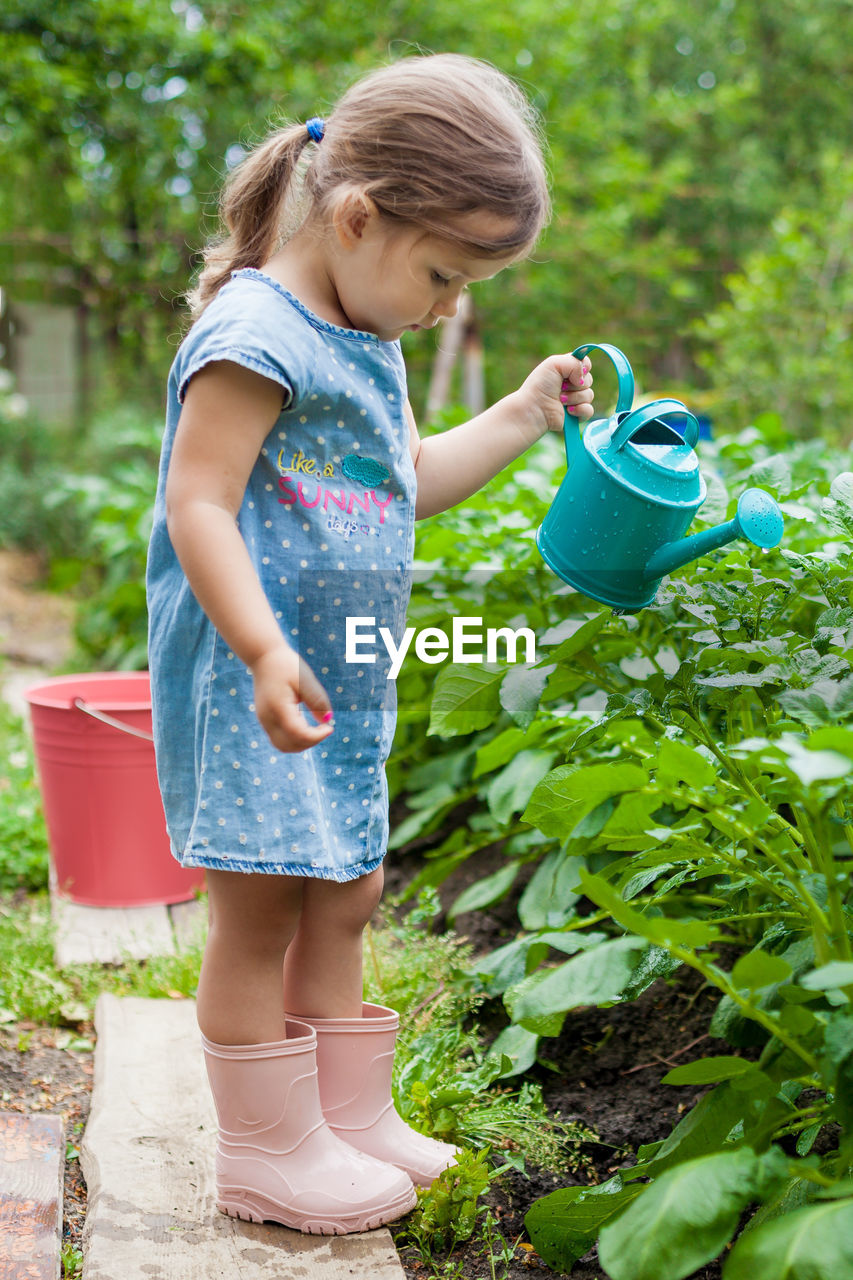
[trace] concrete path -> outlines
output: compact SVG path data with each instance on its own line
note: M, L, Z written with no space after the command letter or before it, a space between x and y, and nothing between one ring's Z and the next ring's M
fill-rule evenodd
M191 945L203 943L206 930L206 904L198 900L177 904L114 908L83 906L59 895L51 888L51 912L54 930L54 953L58 968L90 963L117 964L129 959L143 959L156 955L170 955Z
M81 1163L88 1187L89 1204L84 1237L84 1280L369 1280L406 1280L388 1229L342 1237L307 1236L275 1225L242 1223L216 1211L213 1166L216 1120L206 1080L193 1002L100 996L96 1010L97 1042L92 1110L81 1148Z

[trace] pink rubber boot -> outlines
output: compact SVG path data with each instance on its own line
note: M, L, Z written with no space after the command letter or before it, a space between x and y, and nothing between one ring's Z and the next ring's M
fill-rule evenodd
M300 1016L301 1020L316 1030L320 1096L323 1113L332 1132L358 1150L391 1164L408 1174L415 1184L428 1187L442 1171L455 1163L456 1149L450 1145L416 1132L403 1121L393 1106L391 1089L393 1058L400 1016L391 1009L371 1004L363 1004L363 1016L350 1019L328 1019Z
M216 1157L217 1205L222 1212L256 1222L271 1220L300 1231L318 1234L343 1234L371 1229L400 1218L416 1205L416 1194L410 1178L396 1168L360 1153L334 1135L325 1123L319 1102L316 1057L317 1040L312 1028L299 1021L287 1020L287 1040L271 1044L228 1046L214 1044L202 1035L207 1070L219 1120L219 1138Z

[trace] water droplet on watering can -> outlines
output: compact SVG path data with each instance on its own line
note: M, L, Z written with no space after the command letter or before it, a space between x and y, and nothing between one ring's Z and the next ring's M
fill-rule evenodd
M600 491L600 497L602 500L606 499L607 494L605 490Z

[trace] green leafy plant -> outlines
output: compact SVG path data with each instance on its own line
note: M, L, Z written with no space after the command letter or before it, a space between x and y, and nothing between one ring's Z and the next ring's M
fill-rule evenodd
M725 1250L746 1214L748 1222L724 1267L729 1280L788 1240L792 1278L842 1274L850 1258L845 1224L852 1211L853 969L849 872L853 849L853 604L850 588L853 480L815 441L774 453L781 426L774 419L709 448L709 521L730 514L734 494L753 482L780 499L789 521L782 549L765 557L737 543L680 572L639 615L620 617L549 585L565 616L540 633L543 652L529 665L445 666L435 683L430 728L450 742L449 791L415 799L421 834L450 821L461 799L475 801L464 828L438 840L421 882L437 884L482 841L500 842L505 862L485 880L470 885L453 909L466 911L498 901L526 877L518 902L520 936L472 965L485 993L502 999L511 1023L495 1045L519 1073L534 1063L539 1037L557 1035L572 1008L629 999L682 964L692 966L722 995L709 1031L735 1051L687 1064L664 1077L664 1086L712 1086L663 1142L640 1148L633 1163L601 1186L560 1190L531 1208L527 1222L535 1246L551 1265L566 1270L598 1240L602 1265L613 1280L679 1280ZM797 1224L815 1225L826 1217L837 1226L815 1272L797 1259ZM524 613L524 602L493 578L486 591L497 623ZM458 607L462 590L438 571L437 609ZM483 520L473 538L496 545L498 537ZM433 762L426 756L412 772L429 778ZM532 617L547 622L547 604L537 600Z
M456 1164L442 1173L428 1190L419 1190L419 1212L414 1222L406 1228L406 1235L419 1245L424 1255L438 1249L449 1252L458 1242L469 1239L473 1233L480 1210L479 1199L488 1188L493 1172L489 1166L486 1153L462 1149Z
M483 996L471 973L471 947L452 934L436 935L427 931L440 908L433 893L421 893L419 903L402 924L396 924L386 910L382 928L368 933L366 983L367 998L386 1003L401 1013L401 1027L395 1064L395 1100L401 1116L418 1130L472 1149L493 1149L505 1164L524 1171L526 1162L559 1170L579 1161L581 1145L595 1136L578 1122L567 1122L547 1114L539 1085L527 1081L517 1088L501 1083L512 1063L499 1051L485 1049L475 1021Z
M84 1258L82 1251L69 1242L63 1242L61 1253L61 1260L63 1280L78 1280L82 1273Z
M849 154L848 62L844 0L795 0L775 7L658 0L630 7L621 0L576 0L571 12L584 41L555 40L553 5L531 0L511 11L481 3L474 14L450 3L410 6L348 5L318 3L292 23L286 44L280 40L281 6L264 0L240 10L240 23L223 21L219 8L127 4L120 0L79 0L69 7L29 0L3 14L0 90L7 178L0 196L0 271L11 296L67 302L88 311L93 372L122 404L129 393L159 398L178 327L174 303L185 291L222 158L255 141L270 116L305 120L318 105L328 106L360 70L417 48L455 51L489 59L520 80L545 115L556 211L539 253L503 283L484 286L487 369L496 394L505 394L554 343L554 334L579 326L579 298L595 297L595 328L617 342L629 339L647 381L684 368L699 342L690 325L721 303L724 277L742 270L750 252L760 249L780 208L815 203L827 224L842 165L825 163L827 151ZM775 341L775 357L762 362L777 383L801 347L789 303L778 316L742 326L739 340L766 330ZM412 337L415 401L421 404L433 347L427 334ZM826 264L810 257L793 272L803 290ZM714 354L723 364L728 353L721 334ZM749 396L748 378L729 382ZM808 375L791 386L823 382Z
M70 471L56 480L47 504L58 511L73 511L83 528L78 544L53 561L52 572L55 583L74 590L79 599L75 635L82 659L102 669L141 669L147 664L147 617L145 593L145 567L156 483L161 423L131 411L110 415L108 432L105 421L95 425L89 444L90 457L101 445L104 453L97 472Z
M0 368L0 547L22 549L37 553L47 565L52 558L64 554L65 549L79 539L83 524L74 510L57 511L49 502L58 479L74 465L80 443L65 426L42 421L32 410L25 397L15 390L14 380L8 370Z
M845 318L853 304L853 263L850 246L853 229L853 166L845 155L830 148L821 157L816 189L793 204L787 198L770 225L763 243L746 258L737 274L727 278L727 299L692 326L704 341L701 362L711 382L713 412L743 426L768 409L780 413L789 434L844 436L853 406L853 384L843 352L849 339ZM787 350L785 378L779 379L780 352Z

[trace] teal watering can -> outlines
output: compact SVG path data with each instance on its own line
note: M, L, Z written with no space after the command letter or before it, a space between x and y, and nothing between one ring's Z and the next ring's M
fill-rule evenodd
M566 413L564 428L568 469L556 496L537 533L537 547L546 562L564 581L589 597L625 613L639 610L654 600L661 578L683 565L741 536L766 550L780 543L784 521L776 501L760 488L748 488L739 498L735 518L707 530L684 537L707 492L693 447L698 439L698 421L678 399L660 399L633 410L634 377L625 354L611 345L590 343L577 348L573 354L580 359L595 349L608 355L618 374L618 398L613 418L591 420L581 434L577 420ZM683 422L680 432L672 423L674 419Z

